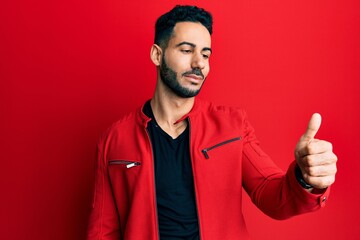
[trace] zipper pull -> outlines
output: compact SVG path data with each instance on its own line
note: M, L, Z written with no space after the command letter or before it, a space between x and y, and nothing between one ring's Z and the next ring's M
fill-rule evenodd
M207 160L208 158L209 160L208 150L209 149L203 149L202 152Z
M139 162L135 162L127 164L126 163L126 168L131 168L137 166L141 165L140 164Z

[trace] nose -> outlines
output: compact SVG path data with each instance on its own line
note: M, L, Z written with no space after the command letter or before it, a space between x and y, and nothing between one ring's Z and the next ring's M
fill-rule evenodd
M205 60L203 57L204 56L200 53L196 53L193 55L191 67L194 68L204 69L206 65Z

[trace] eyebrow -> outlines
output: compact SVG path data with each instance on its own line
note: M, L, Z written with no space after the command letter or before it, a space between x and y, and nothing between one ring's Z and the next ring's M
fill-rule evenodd
M182 42L177 44L176 47L178 47L184 45L188 45L194 48L196 47L196 45L192 43L184 41ZM204 51L210 51L212 54L212 49L208 47L205 47L201 50Z

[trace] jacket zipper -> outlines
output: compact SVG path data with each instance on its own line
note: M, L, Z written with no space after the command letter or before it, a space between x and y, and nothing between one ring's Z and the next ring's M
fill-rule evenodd
M142 164L139 162L134 161L120 160L109 160L109 164L111 165L115 164L116 165L125 165L127 169L128 168L131 168L136 166L140 166Z
M198 202L197 191L197 187L195 181L194 168L194 164L192 159L191 148L192 150L191 141L191 127L190 118L188 117L189 131L189 140L190 158L192 166L194 187L195 195L195 200L197 213L198 225L199 239L201 239L200 219L199 215Z
M152 143L151 141L149 132L147 128L145 128L145 129L150 145L153 163L152 162L153 170L153 177L154 191L155 209L155 215L157 231L158 240L160 240L160 233L158 219L158 209L157 204L156 189L155 172L155 161L153 149Z
M210 158L208 152L209 151L213 150L214 149L230 143L236 141L241 140L241 137L237 137L230 139L219 143L208 148L203 149L202 152L204 155L206 159L209 159Z

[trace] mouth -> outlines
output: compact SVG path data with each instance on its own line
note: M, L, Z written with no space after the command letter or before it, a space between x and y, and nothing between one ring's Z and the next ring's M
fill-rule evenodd
M184 76L192 81L196 82L200 82L201 81L205 79L201 76L194 74L185 74Z

